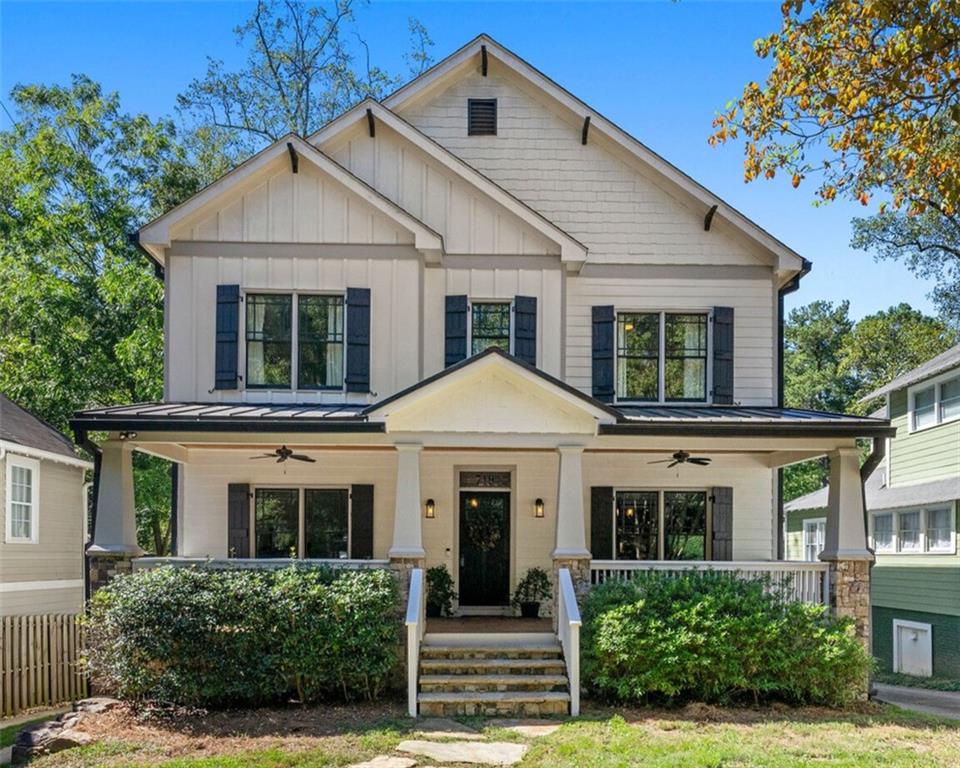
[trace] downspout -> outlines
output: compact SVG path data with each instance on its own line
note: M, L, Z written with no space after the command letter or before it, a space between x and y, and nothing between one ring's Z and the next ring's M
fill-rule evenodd
M806 259L802 259L802 263L800 271L778 290L778 311L777 386L777 408L784 408L784 361L785 327L784 297L798 290L801 279L812 270L812 263ZM784 470L781 466L777 471L777 528L778 532L777 545L777 560L783 560L785 555L785 522L783 492L783 482Z
M101 448L91 440L86 430L80 430L74 429L75 443L83 448L93 457L94 473L92 487L93 498L91 506L89 537L84 546L84 589L85 599L89 600L91 596L90 571L87 551L90 545L95 539L96 533L97 509L99 498L99 490L101 473L102 453Z
M887 438L876 437L872 439L872 448L871 452L860 469L861 489L863 503L863 507L865 531L869 531L868 522L868 512L867 508L865 487L869 478L886 456Z

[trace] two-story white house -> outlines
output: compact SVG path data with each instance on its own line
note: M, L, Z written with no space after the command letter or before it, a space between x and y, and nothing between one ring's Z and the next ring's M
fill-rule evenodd
M105 430L93 546L94 566L137 558L130 454L139 449L178 463L176 541L178 561L366 560L403 569L445 564L457 583L459 612L503 613L517 580L532 566L568 571L578 587L640 567L680 568L705 562L761 570L794 569L799 590L855 616L862 636L868 637L867 550L856 438L891 435L889 421L785 409L780 401L783 300L811 266L803 258L556 83L487 36L480 36L387 98L362 102L310 137L286 136L139 232L139 243L157 264L165 282L165 400L78 413L72 425L81 434ZM782 515L777 469L822 454L833 462L824 564L778 564Z

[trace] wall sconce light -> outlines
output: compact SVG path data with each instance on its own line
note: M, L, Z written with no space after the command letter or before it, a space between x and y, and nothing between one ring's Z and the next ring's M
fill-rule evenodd
M535 501L535 518L544 518L544 502L542 498L537 498Z
M425 510L425 517L428 519L435 519L435 500L431 498L426 501Z

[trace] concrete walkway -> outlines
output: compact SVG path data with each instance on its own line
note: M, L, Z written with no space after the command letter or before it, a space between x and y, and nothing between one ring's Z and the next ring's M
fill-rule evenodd
M960 692L950 692L875 683L876 699L912 711L953 719L960 720Z

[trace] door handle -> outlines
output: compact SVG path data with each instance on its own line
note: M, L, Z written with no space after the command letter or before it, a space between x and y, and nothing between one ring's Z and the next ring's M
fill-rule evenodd
M460 559L460 567L464 567L465 565L465 557L461 556Z

